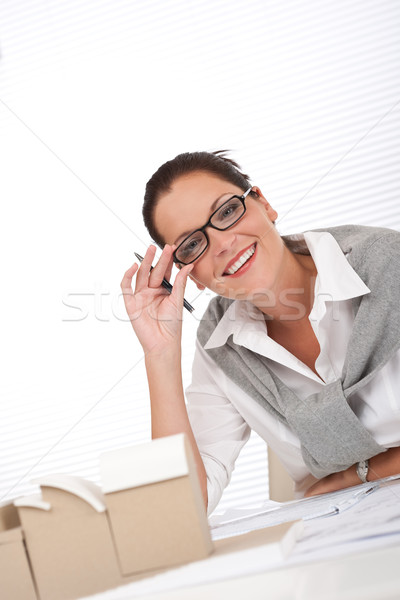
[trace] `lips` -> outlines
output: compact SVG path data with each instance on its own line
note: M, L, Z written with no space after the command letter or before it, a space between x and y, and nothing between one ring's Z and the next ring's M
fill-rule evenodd
M227 265L223 274L223 276L233 276L239 273L247 263L251 260L255 253L256 249L256 243L254 243L249 246L243 250L238 253Z

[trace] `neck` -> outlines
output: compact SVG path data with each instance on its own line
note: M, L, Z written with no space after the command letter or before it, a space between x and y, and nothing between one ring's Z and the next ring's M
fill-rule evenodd
M297 255L287 250L284 268L285 275L280 278L279 286L276 286L276 290L271 290L266 303L265 299L255 299L254 303L266 316L266 321L273 321L275 326L279 326L279 328L292 329L302 327L307 320L312 308L314 300L314 289L317 272L312 256Z

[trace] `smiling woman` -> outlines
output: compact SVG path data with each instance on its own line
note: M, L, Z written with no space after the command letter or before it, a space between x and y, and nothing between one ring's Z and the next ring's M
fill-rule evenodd
M162 165L147 184L143 214L150 233L164 251L153 270L155 246L149 248L140 268L135 263L125 274L121 284L128 316L144 350L150 393L153 438L185 431L192 444L207 511L212 512L230 478L236 458L253 428L280 457L294 481L296 491L302 495L329 491L400 472L400 399L394 394L400 383L400 311L397 300L400 293L400 234L393 230L350 225L309 232L282 239L275 226L277 214L258 187L223 152L185 153ZM200 289L208 288L216 293L198 328L192 383L184 396L181 372L181 338L183 294L188 275ZM160 287L163 277L169 279L174 261L180 269L170 296ZM132 290L132 278L136 273L136 284Z

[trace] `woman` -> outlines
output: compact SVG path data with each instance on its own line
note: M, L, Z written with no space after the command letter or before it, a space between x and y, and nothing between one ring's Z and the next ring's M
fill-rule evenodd
M253 428L279 455L294 480L297 493L309 495L331 491L400 472L400 308L400 233L386 229L346 226L281 238L274 225L277 215L257 186L253 186L237 164L221 153L185 153L162 165L147 183L143 213L151 237L164 249L155 267L150 271L156 248L150 246L140 267L135 263L125 274L121 284L127 312L144 351L150 394L153 438L185 432L191 440L205 503L211 513L230 478L235 459ZM192 381L185 404L181 372L181 330L183 298L187 276L201 289L207 288L216 293L199 326ZM179 268L171 296L161 286L162 277L169 279L174 261ZM131 280L136 273L135 290Z

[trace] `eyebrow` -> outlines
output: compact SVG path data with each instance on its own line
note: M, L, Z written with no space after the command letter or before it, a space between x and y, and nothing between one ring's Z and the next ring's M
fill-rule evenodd
M223 197L228 195L229 193L230 192L225 192L215 200L212 204L210 208L210 215L213 213L216 208L218 203ZM182 240L188 236L192 232L197 230L198 228L194 229L191 229L183 233L175 240L174 244L178 244L178 240ZM238 194L236 194L232 193L229 197L226 198L226 201Z

